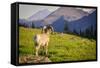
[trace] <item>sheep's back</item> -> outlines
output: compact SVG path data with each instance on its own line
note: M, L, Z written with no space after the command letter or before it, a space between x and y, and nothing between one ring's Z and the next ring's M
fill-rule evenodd
M37 34L36 36L35 34L34 40L36 44L44 45L49 42L49 35L45 34Z

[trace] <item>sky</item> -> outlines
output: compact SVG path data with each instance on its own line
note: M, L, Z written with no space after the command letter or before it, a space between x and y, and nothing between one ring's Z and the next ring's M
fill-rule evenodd
M46 9L50 11L51 12L52 12L58 9L59 8L61 7L55 6L57 7L53 6L54 7L50 6L46 6L34 5L26 5L20 4L19 7L19 18L22 19L27 19L28 18L39 11ZM95 9L92 9L88 8L90 9L86 8L79 8L77 9L81 9L86 12L90 12L94 10Z
M54 7L50 6L45 6L33 5L19 5L19 18L24 19L26 19L39 11L42 10L46 9L50 11L51 12L52 12L58 9L60 7L56 7L52 6Z

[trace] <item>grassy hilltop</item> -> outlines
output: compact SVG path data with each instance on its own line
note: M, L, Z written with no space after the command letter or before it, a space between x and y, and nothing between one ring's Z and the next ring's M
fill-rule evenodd
M55 33L55 34L50 35L50 40L48 50L48 54L49 52L48 58L53 62L58 62L67 61L71 61L86 60L95 60L96 58L96 41L92 39L89 39L74 35L66 34ZM33 39L34 35L39 33L41 32L40 29L35 29L29 28L19 27L19 57L29 55L33 55L33 57L35 53L34 51L35 47L34 49L34 43ZM43 51L42 49L39 51ZM41 56L41 53L40 54Z

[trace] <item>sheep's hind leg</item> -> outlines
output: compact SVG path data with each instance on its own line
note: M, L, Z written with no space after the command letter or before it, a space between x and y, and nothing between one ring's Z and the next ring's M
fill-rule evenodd
M48 42L46 45L46 56L48 56Z
M42 55L45 55L45 46L42 46Z

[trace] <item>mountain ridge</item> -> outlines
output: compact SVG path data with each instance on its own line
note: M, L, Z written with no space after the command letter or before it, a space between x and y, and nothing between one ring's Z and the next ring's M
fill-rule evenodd
M44 9L42 10L41 10L32 15L28 18L29 21L33 21L42 20L46 17L52 12L48 11L50 10Z

